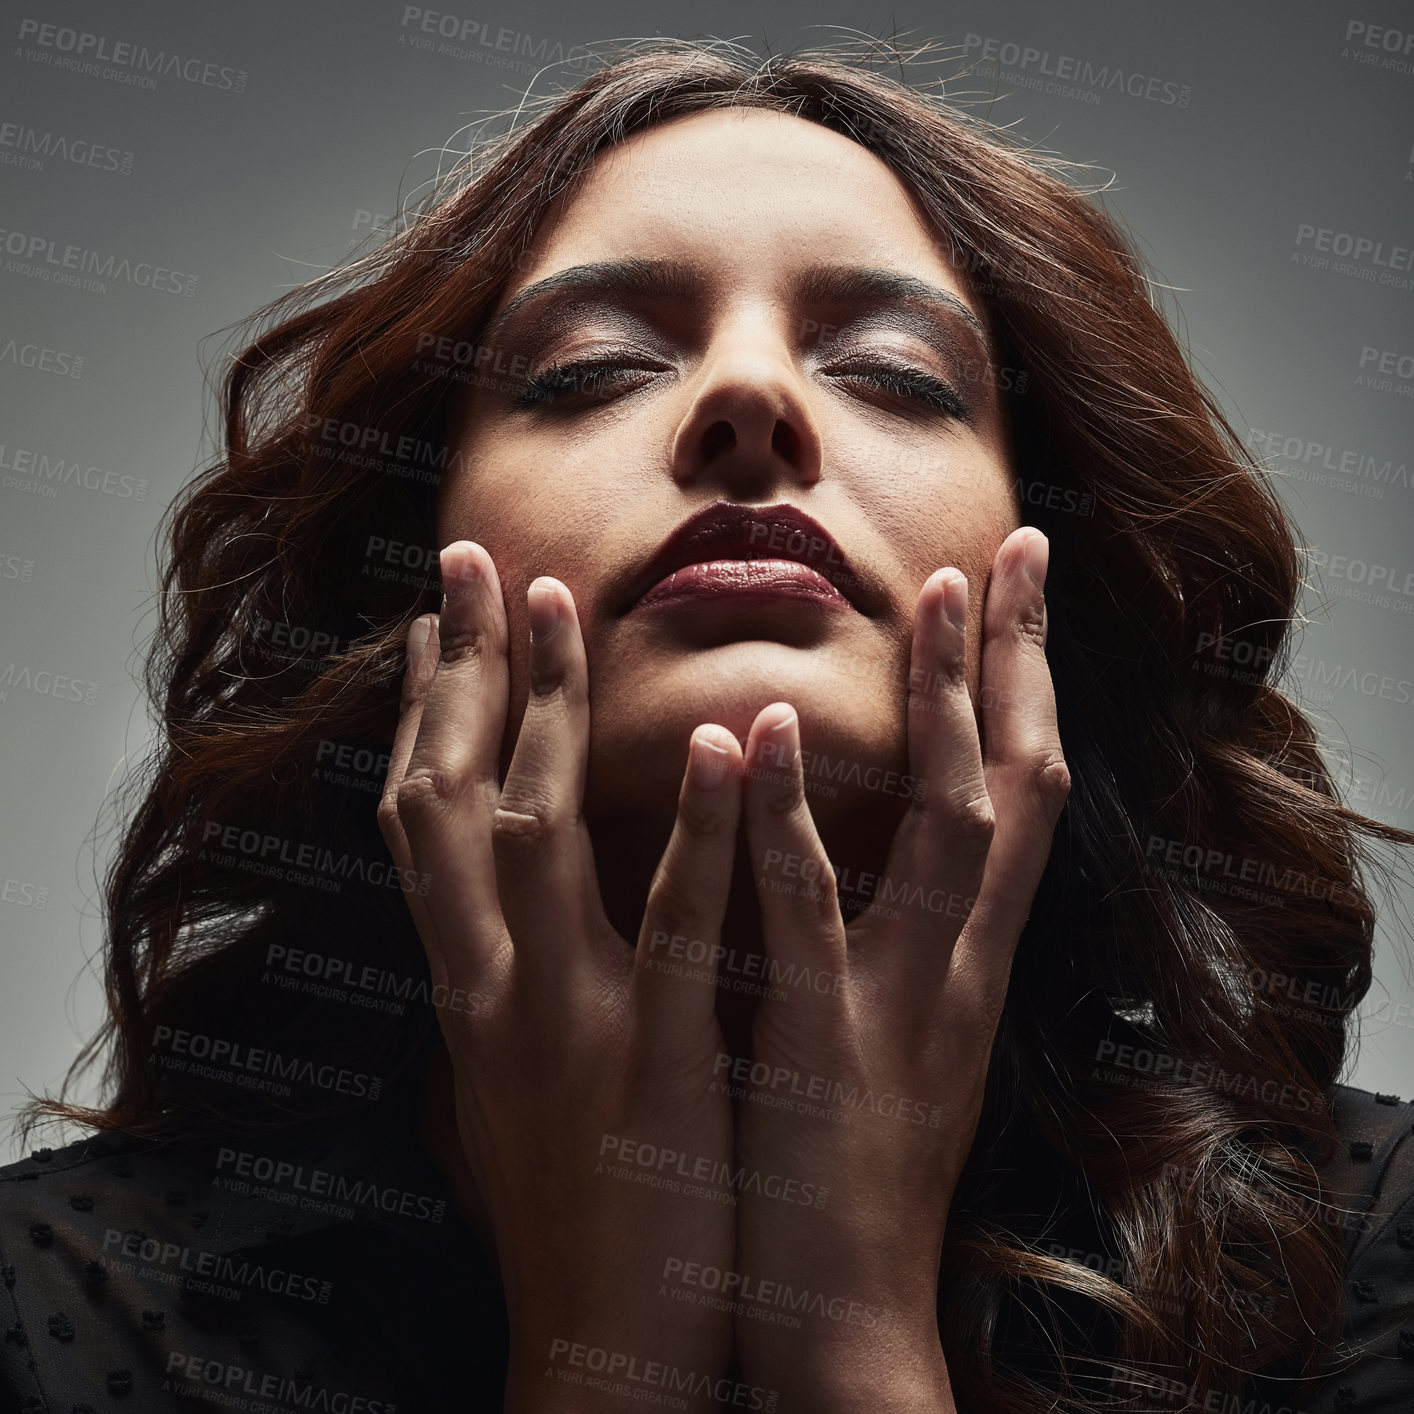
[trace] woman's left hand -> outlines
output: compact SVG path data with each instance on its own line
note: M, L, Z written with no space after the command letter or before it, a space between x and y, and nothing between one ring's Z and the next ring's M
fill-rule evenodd
M1022 526L999 547L982 616L981 741L966 677L966 578L954 568L932 574L919 593L911 665L908 725L910 771L927 784L898 827L872 908L846 926L838 906L834 876L805 800L796 714L780 703L761 710L748 738L744 810L774 988L757 1006L750 1062L719 1057L719 1080L738 1101L736 1163L745 1170L738 1211L735 1342L746 1378L787 1395L792 1406L824 1410L950 1410L953 1406L935 1318L940 1255L951 1199L978 1125L990 1055L1013 958L1069 789L1044 646L1046 538Z

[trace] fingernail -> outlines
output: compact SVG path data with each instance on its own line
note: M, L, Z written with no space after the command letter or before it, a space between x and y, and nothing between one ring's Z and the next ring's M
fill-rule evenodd
M1036 531L1027 541L1025 552L1025 564L1026 572L1038 591L1043 590L1048 566L1049 541L1043 533Z
M784 719L768 729L769 736L776 741L787 739L790 732L798 719L796 714L793 712Z
M443 607L457 601L473 588L480 578L479 565L468 547L475 543L458 541L444 548L439 554L439 568L444 588Z
M798 715L793 711L785 719L769 728L759 744L758 760L768 762L773 761L787 771L793 767L798 756L798 749L793 746L793 734L798 728Z
M721 785L727 775L729 763L729 755L726 749L704 737L695 735L690 744L689 771L694 785L706 789L713 789Z
M416 670L429 643L431 634L431 622L425 615L413 621L409 629L406 642L408 665L411 670Z
M965 631L967 618L968 584L965 576L953 575L944 581L943 602L945 612L952 626L959 631Z
M548 585L532 584L528 592L527 600L532 644L539 645L549 641L560 629L563 621L555 591Z

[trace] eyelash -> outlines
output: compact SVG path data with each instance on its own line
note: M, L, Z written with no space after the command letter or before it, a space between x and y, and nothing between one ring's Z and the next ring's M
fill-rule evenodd
M538 406L554 403L564 396L576 392L600 394L604 384L616 374L631 372L650 373L658 371L642 365L634 366L603 359L553 363L527 376L513 400L521 406ZM970 408L949 384L921 371L899 365L881 363L872 365L866 371L845 369L833 375L863 382L891 395L906 398L965 422L970 421Z
M577 392L599 393L603 382L613 374L633 371L644 372L658 371L641 365L635 370L632 366L606 359L551 364L526 376L521 389L515 394L514 401L522 406L536 406L554 402L566 394Z
M971 409L951 386L936 377L909 367L887 363L871 364L867 372L844 370L833 376L860 380L892 395L909 398L964 422L971 421Z

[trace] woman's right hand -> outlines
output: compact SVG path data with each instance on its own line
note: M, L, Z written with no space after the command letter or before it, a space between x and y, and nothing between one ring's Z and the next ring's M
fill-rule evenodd
M707 725L695 731L672 836L655 876L636 949L612 929L604 913L582 808L590 733L586 656L572 597L561 582L541 576L529 588L531 688L505 784L497 778L508 707L508 629L499 578L485 549L462 540L443 551L444 610L412 625L400 720L377 818L398 867L428 884L407 896L439 993L462 1004L438 1009L454 1078L456 1131L492 1223L512 1332L506 1410L627 1408L639 1401L584 1384L598 1365L604 1378L642 1391L669 1368L720 1381L731 1353L731 1315L659 1295L665 1268L673 1260L730 1271L734 1256L734 1206L682 1193L677 1171L732 1161L731 1100L711 1081L723 1043L715 1014L715 968L666 970L662 935L717 944L730 881L741 800L740 747L731 732Z

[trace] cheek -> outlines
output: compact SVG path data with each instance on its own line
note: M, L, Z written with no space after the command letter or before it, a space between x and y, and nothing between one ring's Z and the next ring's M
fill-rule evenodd
M917 588L936 570L949 564L964 571L975 593L985 583L997 550L1008 534L1022 523L1013 479L1007 467L990 458L976 458L942 449L926 454L932 459L919 475L881 479L871 495L870 517L877 532L889 540L898 561L912 574Z
M545 573L569 581L564 569L578 562L585 533L568 494L568 475L555 459L488 454L483 449L473 449L465 459L463 471L449 488L438 517L438 531L441 545L462 538L475 540L486 548L497 568L509 609L513 589L522 594L532 578Z
M569 586L583 623L607 576L658 543L638 544L634 524L670 525L683 517L682 496L663 468L656 450L669 444L668 426L625 417L570 432L563 429L534 431L500 421L492 409L459 446L461 471L446 490L437 522L442 545L462 536L483 544L496 564L510 610L513 589L520 600L533 577L549 574Z
M484 437L464 443L463 469L445 491L436 516L439 548L461 538L479 542L493 559L501 586L508 631L510 683L509 741L513 742L529 689L529 616L525 597L531 581L543 574L562 580L572 594L592 666L595 658L594 596L618 551L611 528L624 517L624 488L594 483L588 466L605 464L604 458L560 449L546 450Z
M969 573L981 553L984 572L1004 537L1019 524L1020 502L1005 436L996 407L984 407L974 428L954 423L925 426L902 424L876 425L826 403L820 410L820 431L836 473L877 534L887 540L893 561L918 575L919 586L931 571L951 562Z
M447 491L436 520L439 548L460 539L474 540L486 549L497 569L507 622L512 704L523 703L528 687L529 620L525 597L530 582L540 574L552 574L572 584L572 579L555 567L573 562L576 546L562 544L563 521L552 514L554 495L542 480L539 484L503 463L492 463L479 454L466 458L463 471Z
M931 474L888 481L879 488L870 509L876 532L888 539L906 578L898 599L911 626L921 585L938 569L951 566L964 572L968 582L968 680L975 697L980 687L983 608L996 554L1006 537L1023 522L1008 466L994 459L972 457L942 449L932 453Z

